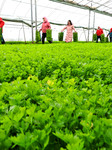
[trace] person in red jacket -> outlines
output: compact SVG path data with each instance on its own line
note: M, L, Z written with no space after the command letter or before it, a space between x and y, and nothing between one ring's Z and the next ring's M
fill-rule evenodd
M4 22L1 17L0 19L0 28L2 28L2 32L3 34L3 27L5 23ZM5 42L2 34L2 38L1 40L3 45Z
M50 23L48 21L46 17L43 17L43 20L42 27L39 31L39 32L42 31L42 43L43 45L46 37L46 31L47 29L51 29ZM52 41L47 41L50 43L52 43Z
M101 36L103 33L103 28L102 30L99 26L96 32L97 36L97 41L96 41L98 44L98 40L99 38L101 42Z

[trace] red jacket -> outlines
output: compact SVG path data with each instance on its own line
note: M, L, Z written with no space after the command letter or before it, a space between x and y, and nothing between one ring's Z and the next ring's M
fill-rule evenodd
M48 21L46 17L44 17L45 21L43 22L42 27L40 30L41 31L42 29L42 33L46 33L47 28L48 29L51 29L50 23Z
M101 36L103 33L103 29L100 28L99 30L98 28L96 32L97 36Z
M0 27L1 29L4 25L5 24L3 20L2 19L1 17L0 19Z
M2 33L3 31L3 27L5 23L4 22L1 17L0 19L0 28L2 28Z

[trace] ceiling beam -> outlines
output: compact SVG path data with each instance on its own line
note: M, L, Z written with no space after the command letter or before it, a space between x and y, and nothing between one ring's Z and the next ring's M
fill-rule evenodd
M96 8L91 7L86 5L82 5L73 1L63 0L50 0L48 1L56 2L67 5L74 7L75 7L79 8L93 11L97 13L101 14L112 17L112 13L111 13L104 11L99 10Z
M2 18L5 22L6 21L18 23L22 23L30 27L32 26L28 23L22 20L14 19Z

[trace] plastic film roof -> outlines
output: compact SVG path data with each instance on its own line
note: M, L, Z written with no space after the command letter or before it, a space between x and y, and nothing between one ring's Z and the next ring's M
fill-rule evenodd
M78 7L87 9L91 8L91 9L100 11L109 13L109 15L110 13L112 17L112 0L50 0L53 1L67 4L71 5L70 4L73 6L77 6Z
M108 13L112 14L112 0L50 0L52 1L47 0L37 0L37 11L38 21L41 21L41 17L46 16L48 16L51 21L55 21L62 22L64 19L64 17L76 15L78 19L81 15L85 14L82 9L78 10L80 9L70 7L70 9L65 5L60 5L62 4L51 2L53 1L58 2L68 2L72 4L78 4L82 6L88 6L94 9L97 9L104 12L108 12ZM14 19L18 19L23 20L29 23L31 22L30 20L31 13L30 8L31 10L30 4L30 0L0 0L0 16L4 18ZM34 0L32 0L33 2L33 8L34 6Z

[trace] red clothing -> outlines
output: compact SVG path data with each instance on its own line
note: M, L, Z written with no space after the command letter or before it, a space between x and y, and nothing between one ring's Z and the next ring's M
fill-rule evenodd
M110 34L112 31L112 27L110 30Z
M4 22L1 17L0 19L0 28L2 28L2 33L3 31L3 27L5 23Z
M103 33L103 29L100 28L99 30L98 28L96 32L97 36L101 36Z
M101 32L102 35L103 33L103 29L100 28Z
M1 17L0 19L0 27L1 29L4 25L5 24L3 20L2 19Z
M51 29L50 23L48 21L46 17L44 17L45 21L43 22L42 27L40 30L41 31L42 29L42 33L46 33L47 28L48 29Z

